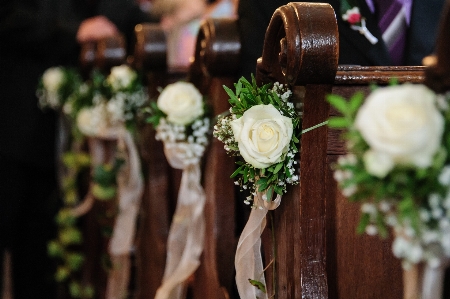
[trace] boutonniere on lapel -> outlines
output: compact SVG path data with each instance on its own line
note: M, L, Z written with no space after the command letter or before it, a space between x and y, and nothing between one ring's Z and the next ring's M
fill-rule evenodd
M350 28L358 32L366 37L368 41L372 44L377 44L378 40L367 28L365 18L361 14L358 6L356 6L356 1L343 0L341 3L341 16L343 20L347 22L350 26Z

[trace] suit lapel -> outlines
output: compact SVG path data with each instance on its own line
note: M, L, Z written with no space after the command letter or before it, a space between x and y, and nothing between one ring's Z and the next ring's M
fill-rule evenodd
M366 57L370 64L383 66L384 65L392 65L386 46L382 39L381 33L378 27L377 22L374 16L370 11L365 0L358 0L361 15L366 19L366 25L368 29L379 41L374 45L369 42L364 36L357 31L351 29L349 24L341 19L340 7L334 11L336 11L339 29L340 41L346 45L340 49L346 49L354 51L359 51L362 55Z

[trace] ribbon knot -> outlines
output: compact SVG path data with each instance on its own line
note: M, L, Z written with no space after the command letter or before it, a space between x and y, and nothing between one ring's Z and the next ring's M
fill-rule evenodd
M200 257L203 250L204 242L205 221L203 212L206 199L201 183L201 172L199 159L195 160L191 159L189 155L185 155L191 150L188 143L168 143L164 142L164 151L169 164L174 168L183 170L179 193L175 212L169 232L166 263L162 285L158 288L155 299L181 299L184 295L184 282L193 274L200 264Z
M276 200L270 202L262 199L264 193L257 192L254 198L254 203L255 207L251 212L249 218L239 239L235 257L236 278L236 282L239 293L241 299L253 299L257 298L264 299L268 299L267 294L249 283L249 279L258 281L265 286L265 279L261 253L261 235L265 228L266 224L266 216L268 211L276 209L280 204L282 196L277 194Z

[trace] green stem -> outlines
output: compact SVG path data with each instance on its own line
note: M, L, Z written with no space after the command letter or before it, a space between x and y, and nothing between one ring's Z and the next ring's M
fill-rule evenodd
M314 129L318 128L327 124L328 124L328 120L326 121L325 121L316 125L313 126L302 131L301 134L303 134Z

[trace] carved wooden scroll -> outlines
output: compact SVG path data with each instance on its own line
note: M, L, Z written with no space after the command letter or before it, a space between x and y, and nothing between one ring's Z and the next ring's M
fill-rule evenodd
M326 216L325 203L326 145L327 127L322 127L302 136L300 160L301 177L300 185L288 189L279 208L273 212L276 257L269 256L266 263L275 258L276 268L273 286L268 282L269 296L274 294L276 298L328 298L328 279L326 264ZM338 54L338 37L337 24L332 7L327 4L291 3L276 9L266 33L263 54L257 65L257 81L263 83L278 81L291 85L306 85L303 106L303 114L310 117L303 117L303 129L308 128L324 121L328 118L329 105L321 99L331 90L337 68Z

